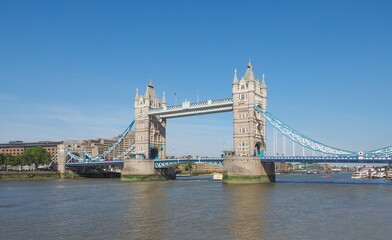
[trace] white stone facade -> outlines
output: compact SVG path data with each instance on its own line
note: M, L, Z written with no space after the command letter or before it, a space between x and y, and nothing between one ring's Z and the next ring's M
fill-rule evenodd
M165 98L163 97L162 101L158 98L155 92L152 82L150 82L148 86L144 95L139 95L138 90L137 90L135 99L134 103L135 125L135 153L139 155L144 155L146 159L158 158L162 159L166 158L166 119L161 119L155 116L149 116L148 112L150 108L158 108L166 106Z
M267 101L267 89L265 84L264 75L263 76L262 83L255 77L251 63L249 62L244 76L243 76L239 82L235 71L232 88L233 106L233 148L236 156L247 156L264 155L266 148L266 123L264 118L255 110L254 105L255 104L259 105L262 109L266 109Z

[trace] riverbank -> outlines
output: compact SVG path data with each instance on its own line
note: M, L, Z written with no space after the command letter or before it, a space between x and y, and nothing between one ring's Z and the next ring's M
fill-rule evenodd
M58 173L59 172L39 171L35 171L37 172L31 171L0 171L0 181L3 180L30 180L34 179L38 180L51 179L74 178L78 178L80 177L79 175L72 172L68 172L64 174Z

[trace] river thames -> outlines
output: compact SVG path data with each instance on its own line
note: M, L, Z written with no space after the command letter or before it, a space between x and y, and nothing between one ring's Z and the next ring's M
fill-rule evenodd
M295 239L391 239L392 213L392 183L379 180L353 181L347 172L325 176L321 174L301 175L278 175L276 183L244 185L227 185L207 177L182 178L176 181L160 182L122 182L118 179L52 180L46 181L0 181L0 239L270 239L274 240Z

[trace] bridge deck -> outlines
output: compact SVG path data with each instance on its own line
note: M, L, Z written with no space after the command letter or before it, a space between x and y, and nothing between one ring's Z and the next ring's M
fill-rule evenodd
M203 102L193 103L184 103L183 105L179 105L160 108L151 108L148 113L148 115L158 116L165 119L172 118L190 116L206 114L224 112L228 112L232 111L233 107L233 100L230 98L226 98L228 99L211 100Z
M363 163L384 164L392 164L392 156L386 157L316 157L304 156L306 157L298 156L291 157L289 156L270 156L261 158L261 161L268 162L291 162L314 163L346 163L359 164ZM219 157L212 157L210 158L199 158L177 159L164 159L154 160L154 165L157 169L184 163L202 163L214 165L223 166L223 158ZM107 161L85 162L72 162L66 163L66 167L81 167L96 166L115 165L119 165L123 164L123 160L118 160L114 161Z
M87 162L70 162L66 163L66 167L81 167L98 166L102 166L115 165L119 165L123 164L123 160L118 160L116 161L105 161Z

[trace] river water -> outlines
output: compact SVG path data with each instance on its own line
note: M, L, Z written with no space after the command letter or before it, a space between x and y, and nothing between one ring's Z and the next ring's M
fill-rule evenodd
M301 175L278 175L276 183L244 185L229 185L213 180L209 177L182 178L176 181L160 182L122 182L117 179L103 179L0 182L0 239L278 239L392 239L392 184L379 180L353 181L346 172L327 176L321 174Z

